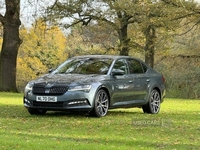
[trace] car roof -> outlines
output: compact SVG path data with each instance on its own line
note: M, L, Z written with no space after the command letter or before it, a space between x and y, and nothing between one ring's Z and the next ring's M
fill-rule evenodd
M106 58L113 59L126 58L135 58L130 56L114 55L83 55L81 56L76 56L72 58ZM137 59L136 57L135 59Z
M131 58L139 61L145 65L146 67L150 68L152 68L148 66L150 65L147 64L142 60L136 57L131 56L117 55L81 55L79 56L75 56L71 58L106 58L116 60L121 58L128 59L126 58Z

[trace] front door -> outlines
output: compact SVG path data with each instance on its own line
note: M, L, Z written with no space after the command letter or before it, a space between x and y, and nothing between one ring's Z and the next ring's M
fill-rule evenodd
M112 85L113 94L111 100L111 106L113 105L115 107L119 107L124 105L128 105L132 99L134 94L133 91L134 84L133 82L133 78L131 74L129 74L128 67L128 66L125 59L120 59L116 61L112 70L114 73L114 71L123 72L123 74L119 75L113 75L111 80L110 81Z

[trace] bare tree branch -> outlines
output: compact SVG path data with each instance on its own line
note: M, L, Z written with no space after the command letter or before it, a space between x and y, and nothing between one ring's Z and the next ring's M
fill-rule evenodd
M188 16L195 14L200 14L200 9L195 7L191 7L190 5L190 7L186 7L181 3L182 4L178 3L173 2L175 1L169 0L160 0L167 4L171 5L178 8L179 7L184 7L186 10L194 12L195 13L188 14ZM192 4L195 5L195 3Z
M51 7L49 8L52 9L56 6L57 6L58 0L55 0L55 1Z
M181 36L188 33L189 32L195 28L193 27L195 27L200 23L200 19L199 21L195 23L192 27L185 32L178 35Z
M83 19L77 20L73 22L73 23L68 25L64 25L65 28L69 28L79 23L83 23L84 26L84 23L87 18L85 18Z

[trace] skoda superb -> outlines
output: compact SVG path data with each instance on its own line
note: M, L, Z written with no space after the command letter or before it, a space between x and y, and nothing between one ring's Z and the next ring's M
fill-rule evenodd
M70 58L48 74L42 76L28 83L25 88L24 100L23 101L25 106L30 114L44 114L48 111L87 111L91 116L101 117L107 115L108 109L130 107L141 107L144 113L156 114L160 111L161 103L163 102L165 94L164 78L161 74L151 68L139 59L128 56L97 55L96 55L89 55L85 56L79 56Z

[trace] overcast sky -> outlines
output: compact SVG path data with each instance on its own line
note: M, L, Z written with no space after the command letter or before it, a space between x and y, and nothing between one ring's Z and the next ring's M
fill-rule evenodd
M45 8L50 5L52 4L53 0L41 0L43 1L39 0L21 0L20 13L22 24L26 26L27 27L31 26L31 25L35 20L35 18L37 18L41 15L39 14L44 14L45 12ZM0 0L0 12L3 16L5 12L5 0Z

